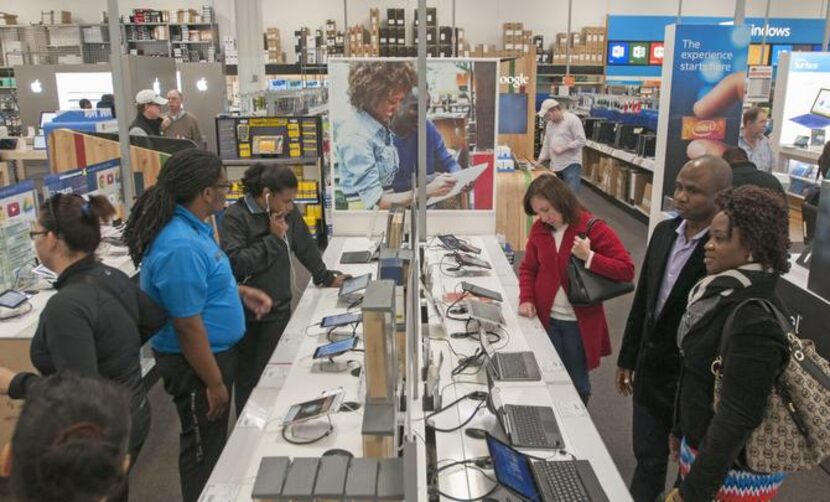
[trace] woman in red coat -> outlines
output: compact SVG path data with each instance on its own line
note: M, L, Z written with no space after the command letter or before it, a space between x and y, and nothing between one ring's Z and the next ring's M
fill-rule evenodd
M524 210L529 215L539 215L530 231L523 260L520 266L520 315L530 317L538 315L583 401L587 403L591 390L588 372L599 366L600 358L611 353L610 338L602 305L572 307L568 300L568 282L567 267L572 254L585 261L588 270L617 281L624 282L633 281L634 266L629 254L614 231L601 220L596 220L587 238L581 238L593 216L583 208L570 188L554 175L541 175L530 184L524 198Z

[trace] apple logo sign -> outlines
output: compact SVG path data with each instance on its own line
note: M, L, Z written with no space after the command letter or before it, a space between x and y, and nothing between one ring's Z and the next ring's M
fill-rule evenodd
M206 79L203 77L196 82L196 87L198 91L202 92L206 92L208 87Z
M30 83L30 88L33 93L41 93L42 91L42 85L38 78L34 81Z
M153 81L152 87L156 95L159 95L161 91L160 90L160 83L158 78L155 78L154 83Z

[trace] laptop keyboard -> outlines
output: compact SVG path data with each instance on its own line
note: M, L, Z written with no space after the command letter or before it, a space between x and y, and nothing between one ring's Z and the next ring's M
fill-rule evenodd
M505 379L525 379L529 378L529 374L526 362L523 354L518 352L514 353L499 353L495 356L499 359L498 364L500 372L500 376Z
M554 462L539 462L533 464L536 475L544 480L540 484L544 493L542 497L544 501L590 502L590 498L585 489L577 470L576 462L570 461L556 461Z
M508 407L511 430L518 443L525 447L533 447L546 448L555 447L558 445L552 445L546 433L545 423L546 419L543 414L545 408L533 406L512 406Z

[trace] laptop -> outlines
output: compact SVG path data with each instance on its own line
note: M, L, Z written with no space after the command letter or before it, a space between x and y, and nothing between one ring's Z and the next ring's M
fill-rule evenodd
M375 209L372 218L366 237L370 244L368 249L361 251L342 252L340 259L340 264L366 264L378 259L380 247L384 239L384 233L381 233L380 237L373 239L372 236L380 214L379 209Z
M484 354L488 377L493 380L508 382L518 382L541 381L541 373L533 352L527 351L495 352L490 343L485 330L480 328L479 338L482 350Z
M381 234L381 236L372 240L370 247L366 250L360 251L342 252L340 260L340 264L366 264L378 259L380 246L383 241L384 234Z
M486 440L496 479L500 485L527 501L542 502L602 502L608 500L590 463L586 460L532 461L530 457L518 451L488 434Z
M819 91L815 99L810 113L790 118L790 120L798 124L811 129L823 129L830 126L830 89L822 88Z

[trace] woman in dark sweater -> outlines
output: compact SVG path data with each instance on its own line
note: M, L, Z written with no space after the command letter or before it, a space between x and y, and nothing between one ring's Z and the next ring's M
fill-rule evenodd
M292 290L296 288L291 255L292 251L310 273L314 285L337 288L347 276L326 267L318 247L301 214L293 202L298 190L298 181L291 167L256 163L247 169L242 180L246 194L229 207L223 215L221 231L221 244L229 259L238 283L258 288L267 293L272 301L272 307L268 313L260 317L245 308L246 331L237 348L239 358L235 382L235 402L237 413L242 410L275 349L291 315Z
M789 269L789 221L786 203L778 193L752 186L743 186L720 193L717 200L720 210L712 222L709 240L706 245L705 263L708 275L691 290L687 310L678 329L678 340L683 360L677 397L676 418L671 447L673 456L679 455L682 483L665 498L671 501L749 500L769 500L774 497L784 477L783 473L763 474L752 472L745 467L744 446L750 434L761 422L774 382L788 360L786 336L773 314L757 303L751 303L735 309L744 300L755 298L767 300L783 310L775 291L779 275ZM713 363L719 356L722 334L727 318L734 313L734 320L721 364L723 378L719 404L715 412Z
M116 212L105 196L94 196L88 201L79 196L58 193L45 202L31 235L39 259L59 276L55 285L57 293L49 299L41 314L30 348L31 363L43 376L62 371L69 371L83 376L102 377L122 385L131 395L132 432L130 443L131 458L135 459L149 431L150 410L140 368L140 350L142 341L139 330L151 333L164 322L163 316L152 319L154 310L146 296L120 271L97 262L94 253L101 240L100 221L111 217ZM25 399L29 389L40 377L32 373L16 373L0 367L0 394L6 394L15 399Z

